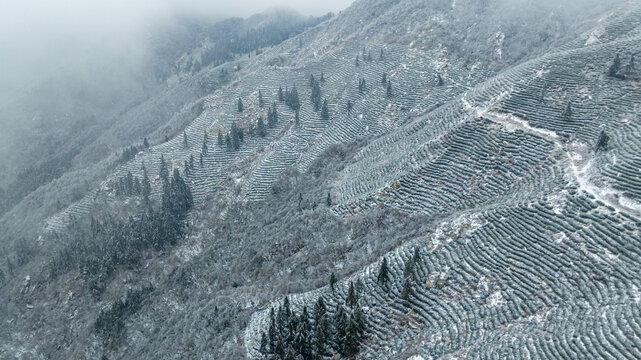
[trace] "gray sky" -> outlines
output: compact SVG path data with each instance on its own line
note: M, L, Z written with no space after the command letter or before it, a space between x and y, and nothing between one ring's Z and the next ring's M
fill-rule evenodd
M330 11L337 12L348 6L353 0L334 0L312 1L290 0L135 0L9 0L0 2L0 80L0 107L18 93L53 71L91 53L102 57L117 56L123 52L129 54L144 50L136 49L144 35L145 29L174 15L210 15L215 18L234 16L246 17L276 6L290 7L304 15L320 15Z

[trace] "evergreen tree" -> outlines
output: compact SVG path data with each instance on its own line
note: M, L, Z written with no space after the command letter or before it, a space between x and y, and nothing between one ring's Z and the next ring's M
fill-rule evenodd
M332 203L331 194L328 192L326 200L326 203L328 207L331 207Z
M188 147L188 141L186 133L186 131L184 131L183 134L183 145L185 148Z
M141 195L142 190L142 186L140 181L138 177L135 177L134 188L134 195Z
M361 335L359 329L359 325L353 313L349 319L344 339L343 346L343 354L349 357L353 356L358 353L360 349Z
M168 182L169 178L169 173L167 167L167 165L164 159L164 155L162 154L161 154L159 170L159 175L163 182Z
M595 148L595 152L599 152L607 150L608 148L610 137L606 134L604 130L603 129L600 133L599 138L596 144Z
M617 53L615 56L615 58L612 63L608 70L608 75L612 77L622 78L622 76L620 72L621 64L620 55Z
M387 88L387 92L386 94L388 98L392 97L393 93L392 92L392 88L391 81L388 81Z
M442 76L439 74L437 74L437 86L442 86L444 83Z
M380 51L379 60L383 60L384 58L384 53L382 48Z
M128 172L126 178L125 186L127 195L132 195L133 193L134 182L133 178L133 174L129 171Z
M320 82L323 83L325 82L324 74L322 71L320 77Z
M309 85L312 89L313 88L315 83L315 79L313 75L314 74L310 74L310 80Z
M147 138L145 137L143 140L143 145L147 148L149 147L149 143Z
M268 354L268 345L266 333L262 332L261 337L259 352L264 356L266 357Z
M296 126L300 125L299 110L297 109L295 113L295 124Z
M266 131L264 122L262 117L259 117L257 125L257 134L261 137L265 137L266 135Z
M208 152L207 137L206 133L203 142L201 153L206 155Z
M258 96L259 104L260 108L263 108L264 106L264 101L263 96L261 91L259 89Z
M238 112L243 112L244 108L244 106L242 100L239 98L237 102L237 106Z
M232 140L229 134L226 134L225 141L227 149L230 150L232 149Z
M345 346L349 321L349 320L342 305L339 303L336 310L334 315L333 322L335 330L334 335L334 342L336 346L335 350L339 353L345 355Z
M316 327L315 335L314 354L313 359L318 360L323 359L327 352L327 346L326 344L329 337L329 323L326 316L323 316L320 320L320 322L317 322Z
M566 121L570 121L572 117L572 106L571 101L567 103L567 104L562 115L563 119Z
M194 166L194 158L193 154L190 154L189 165L190 170L193 171L195 167Z
M349 99L347 103L347 108L348 112L351 112L352 108L353 110L353 105L351 101Z
M278 92L278 99L280 102L284 101L284 98L282 86L280 86Z
M321 117L326 120L330 118L329 112L327 100L325 99L323 102L323 104L321 112Z
M359 59L359 55L357 55L355 61L355 66L358 66L356 67L360 66Z
M383 86L386 86L387 84L387 74L385 73L383 73L381 82Z
M231 138L232 146L234 150L238 150L240 146L240 132L236 124L234 123L231 128Z
M203 166L204 162L203 159L204 161L203 157L204 158L202 153L200 153L199 162L201 169Z
M312 104L314 105L314 111L318 111L320 107L321 95L321 91L320 86L318 82L314 81L312 88L310 99Z
M632 54L630 59L625 69L626 74L629 74L635 70L635 56L636 55Z
M330 276L330 280L329 284L332 291L333 293L335 290L335 285L337 282L337 278L334 272L332 272Z
M142 168L143 172L142 191L142 195L144 200L148 205L149 201L149 197L151 193L151 186L147 171L145 166L143 162Z
M412 259L412 260L414 264L418 264L421 261L420 250L418 246L416 248L415 246L414 253Z
M383 284L385 284L389 282L389 269L388 265L387 258L383 258L378 274L377 279L378 283Z
M348 293L346 300L347 305L348 305L352 308L356 307L358 303L358 298L353 282L350 282Z
M218 146L221 147L224 145L224 141L222 133L222 132L219 128L218 132L217 141Z

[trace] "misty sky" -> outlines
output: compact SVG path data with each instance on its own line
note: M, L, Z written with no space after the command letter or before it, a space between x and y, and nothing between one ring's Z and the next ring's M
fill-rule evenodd
M170 18L174 15L186 15L209 16L216 18L235 16L245 17L278 6L291 8L305 15L320 15L330 11L337 12L347 7L353 0L302 1L298 0L236 0L232 1L212 0L63 0L0 0L0 86L0 106L56 69L62 67L79 58L93 54L101 56L118 56L119 52L134 53L149 26Z

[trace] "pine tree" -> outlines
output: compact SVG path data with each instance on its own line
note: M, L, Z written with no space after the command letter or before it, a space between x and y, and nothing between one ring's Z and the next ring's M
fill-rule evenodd
M240 132L236 124L234 123L231 128L231 136L232 146L234 150L238 150L240 146Z
M169 177L169 173L167 167L167 165L164 159L164 155L162 154L161 154L159 170L159 174L160 178L161 179L165 182L167 182Z
M226 134L225 141L227 149L230 150L232 149L232 142L231 138L229 134Z
M337 282L337 278L335 273L333 271L330 276L330 283L329 281L330 288L332 291L333 293L335 290L335 285Z
M387 74L385 73L383 73L381 82L383 86L386 86L387 84Z
M278 99L280 102L284 101L284 98L282 86L280 86L278 92Z
M334 337L334 342L336 345L336 351L342 354L345 354L345 347L349 320L342 305L339 303L335 312L333 322L335 328Z
M142 191L142 186L140 181L138 177L135 177L134 188L134 195L141 195Z
M566 121L570 121L572 117L572 105L571 101L567 103L567 104L562 115L563 119Z
M142 191L143 198L145 202L145 203L149 204L149 197L151 193L151 186L147 171L145 166L143 162L142 168L143 172Z
M388 98L392 97L393 93L392 92L392 88L391 81L388 81L387 88L387 92L386 94Z
M267 356L268 354L268 345L266 333L262 332L261 337L259 352L264 356Z
M418 246L416 248L415 246L414 253L412 259L412 260L415 265L419 263L421 261L420 250Z
M125 187L127 196L128 195L132 195L133 193L133 188L134 184L133 175L129 170L126 177Z
M206 133L203 142L201 153L206 155L208 152L207 137Z
M263 108L264 106L264 101L263 96L261 91L259 89L258 96L259 104L260 108Z
M186 133L186 131L184 131L183 134L183 145L185 148L188 147L188 141Z
M327 352L326 345L329 335L329 323L326 316L324 316L319 320L321 321L316 323L315 340L314 349L314 353L313 360L319 360L323 358Z
M387 258L383 258L379 271L377 278L378 283L383 284L385 284L389 282L389 269L388 265Z
M348 112L351 112L352 108L353 110L353 105L351 101L349 99L347 103L347 108Z
M237 104L238 113L239 112L243 112L244 108L244 106L242 101L239 97Z
M314 74L310 74L310 79L309 86L313 88L315 83L315 79L313 75Z
M355 66L358 66L356 67L360 66L359 59L359 55L357 55L355 61Z
M327 100L325 99L323 102L323 104L321 112L321 117L326 120L330 118L329 112Z
M300 125L299 110L297 109L295 113L295 125L298 126Z
M149 147L149 143L147 138L145 137L143 140L143 145L147 148Z
M383 60L384 58L384 53L382 48L380 51L379 60Z
M607 150L608 148L610 137L606 134L604 130L603 129L600 133L599 138L596 144L595 148L595 152L599 152Z
M444 83L443 79L440 74L437 74L437 86L442 86Z
M265 137L266 135L266 131L264 122L262 117L259 117L257 125L257 134L261 137Z
M331 194L328 192L327 196L326 201L327 206L330 207L332 206L332 203Z
M218 146L221 147L224 145L224 141L222 133L222 132L219 128L218 132L217 141Z
M620 55L617 53L614 60L613 61L612 65L609 67L608 72L608 76L620 78L622 77L620 73L621 64Z
M325 82L324 74L322 71L320 77L320 82L323 83Z
M193 171L195 167L194 166L194 158L193 154L190 154L189 165L190 169Z
M629 74L635 70L635 56L636 55L632 54L628 63L625 68L626 75L627 74Z
M314 111L318 111L320 106L321 95L321 91L320 86L318 82L314 81L312 85L312 89L310 98L311 102L314 106Z
M358 298L353 282L350 282L348 293L346 300L347 305L348 305L352 308L356 307L358 303Z
M349 357L353 356L358 353L360 349L361 335L359 329L359 325L353 313L349 319L344 340L343 349L344 354Z

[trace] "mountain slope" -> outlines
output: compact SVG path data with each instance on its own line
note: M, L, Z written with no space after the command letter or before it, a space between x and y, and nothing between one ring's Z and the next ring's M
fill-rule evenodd
M153 199L161 198L161 179L155 176L161 159L184 172L197 204L188 221L187 236L177 247L147 254L141 267L116 269L103 292L93 299L83 282L82 269L74 269L55 279L47 278L46 266L30 268L35 281L14 282L6 294L21 294L7 306L16 335L0 351L19 358L16 344L29 338L31 354L63 358L129 357L260 358L261 334L269 333L270 307L278 308L287 294L293 312L311 311L322 296L330 319L336 317L338 306L362 309L365 328L357 353L359 358L531 358L638 358L639 215L637 120L637 69L626 65L638 50L640 7L634 3L597 5L577 16L575 8L540 7L532 13L498 1L359 1L337 16L258 55L203 69L190 80L203 85L232 74L228 84L183 108L184 133L142 151L110 172L98 189L46 221L42 247L63 248L76 219L125 207L133 217L142 199L117 194L118 181L129 173L142 179L143 165L152 173ZM143 288L141 306L126 314L118 342L107 342L93 327L96 319L118 300L132 297ZM296 86L301 102L298 124L295 111L279 100L279 86L286 92ZM266 120L274 105L279 119L263 136L250 134L261 116ZM310 74L318 81L322 100L327 99L329 117L314 109ZM216 141L237 126L246 134L236 150ZM333 336L326 344L327 357L345 351ZM389 268L388 281L380 281L379 270L384 258ZM357 289L357 305L348 305L350 283ZM623 64L614 74L609 70L618 53ZM332 272L339 278L333 288L328 285ZM34 324L42 324L29 336L27 330ZM197 163L186 171L191 154Z

